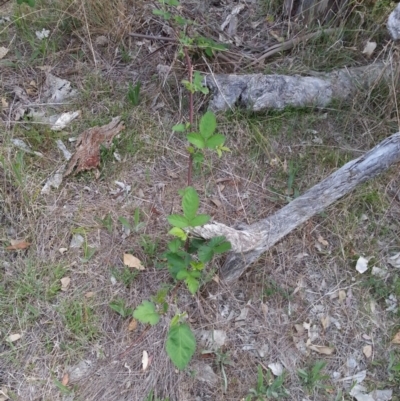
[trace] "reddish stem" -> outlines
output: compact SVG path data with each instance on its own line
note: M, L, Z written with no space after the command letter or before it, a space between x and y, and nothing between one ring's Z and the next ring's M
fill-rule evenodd
M192 84L193 72L193 68L189 54L187 48L182 49L184 50L186 61L188 73L188 76L190 84ZM190 127L192 128L194 121L194 112L193 97L193 93L190 89L189 94L189 119ZM193 156L191 152L189 155L189 160L187 180L187 185L190 186L192 181L193 160Z

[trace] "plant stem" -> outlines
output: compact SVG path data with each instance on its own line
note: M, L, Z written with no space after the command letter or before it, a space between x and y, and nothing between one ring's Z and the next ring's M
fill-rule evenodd
M183 50L184 50L186 61L188 73L188 76L190 84L192 83L193 72L193 68L190 57L188 51L189 50L185 46ZM189 119L190 127L194 126L193 125L194 119L193 114L194 116L193 96L193 92L189 90ZM188 173L187 178L187 185L190 186L192 181L193 158L192 152L191 154L190 152L189 157Z

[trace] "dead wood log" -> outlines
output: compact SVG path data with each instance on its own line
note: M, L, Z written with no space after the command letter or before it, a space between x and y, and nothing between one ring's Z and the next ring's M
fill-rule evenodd
M387 138L364 155L348 163L271 216L242 229L235 229L216 222L192 230L194 234L206 239L223 235L232 243L232 250L220 271L222 279L228 283L237 280L251 263L252 263L282 238L313 216L321 212L334 202L350 192L358 185L374 177L387 169L394 164L400 161L400 131Z
M249 110L258 111L273 109L282 109L289 106L296 107L312 107L323 108L327 106L334 100L350 101L360 89L370 90L381 78L389 82L397 81L397 72L393 68L382 63L377 63L368 66L342 69L327 73L314 73L314 76L290 76L274 74L270 75L257 74L243 75L230 74L226 75L208 75L205 79L205 83L211 90L213 96L209 104L209 109L213 111L222 111L236 107L243 107Z

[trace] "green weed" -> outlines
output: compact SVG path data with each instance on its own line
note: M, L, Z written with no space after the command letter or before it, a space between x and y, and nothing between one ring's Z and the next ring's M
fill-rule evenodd
M98 336L97 319L93 308L87 304L85 300L76 300L63 300L58 310L64 322L65 326L73 337L81 343L85 343L94 339Z
M138 274L138 270L132 270L131 268L127 267L123 267L122 269L120 268L112 268L111 271L112 275L114 276L117 281L122 282L128 289L135 280Z
M329 387L325 383L329 378L329 376L322 373L322 372L326 365L326 361L317 361L312 367L305 369L298 369L297 373L301 381L303 386L309 394L320 389L326 389Z
M283 373L279 376L275 378L268 369L264 378L262 367L258 365L257 383L256 387L249 390L250 394L246 396L246 401L253 401L251 400L263 401L267 399L280 399L287 398L290 394L284 386L285 377L285 373Z
M128 101L134 106L138 106L140 102L140 92L141 84L139 80L133 87L132 83L130 83L129 84L127 95Z

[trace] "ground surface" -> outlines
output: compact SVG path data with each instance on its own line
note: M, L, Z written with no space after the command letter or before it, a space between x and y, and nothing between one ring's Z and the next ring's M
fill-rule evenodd
M185 75L185 65L173 43L128 37L127 32L168 36L168 27L152 15L153 5L117 1L105 3L93 1L17 7L11 0L0 7L0 45L10 50L1 60L0 190L0 400L110 400L240 400L248 396L250 389L258 389L259 400L267 399L267 391L256 385L260 366L266 388L273 382L270 364L280 364L287 374L280 389L283 400L353 400L349 394L358 377L367 394L375 390L389 390L372 399L400 399L400 350L391 341L400 328L397 300L400 295L399 258L393 258L400 250L400 203L398 166L361 187L294 232L269 251L233 286L211 279L223 261L218 259L210 268L208 280L193 298L182 285L167 296L169 310L156 327L136 326L110 308L110 303L121 302L131 308L175 285L163 265L162 254L168 239L166 215L179 210L178 190L186 186L187 144L183 136L170 128L178 122L187 121L187 95L180 82ZM240 223L251 223L269 215L337 169L399 129L396 84L377 83L369 93L360 92L351 104L336 104L326 110L289 110L253 115L237 111L218 116L218 130L225 135L231 152L221 157L208 156L202 170L194 174L194 184L201 197L201 209L216 220L231 226ZM357 10L357 27L339 38L334 35L300 45L250 68L252 72L302 73L368 64L376 58L396 61L396 52L379 21L384 21L391 4L377 1L372 8ZM244 72L249 62L262 55L262 46L273 45L301 30L280 19L266 3L248 2L241 14L231 52L214 60L193 54L195 69L205 72ZM120 115L126 128L114 141L111 150L102 149L100 170L66 177L60 187L45 194L41 192L46 180L66 162L55 141L60 138L72 154L75 143L68 141L88 128L106 123ZM163 348L170 320L177 311L186 311L199 345L190 366L181 373L174 368ZM204 36L218 38L217 29L237 3L206 6L189 1L182 12L197 20ZM62 105L44 103L45 65L54 75L70 81L78 95ZM16 112L27 105L48 115L80 109L81 115L60 132ZM128 82L142 82L139 106L133 106L127 98ZM146 270L138 272L123 265L123 253L138 256ZM361 53L367 39L379 44L370 60ZM361 275L354 266L361 255L369 260L368 271ZM208 97L196 95L196 116L205 111ZM19 138L42 156L25 152L12 143ZM7 250L14 239L29 242L20 250ZM50 37L40 41L34 32L50 28ZM78 248L71 247L71 239L79 233L84 241ZM141 370L144 350L152 360L146 371ZM312 374L319 361L327 362L319 374ZM131 231L125 230L120 218L128 219ZM26 98L19 96L16 87L22 88ZM282 387L291 393L284 397Z

